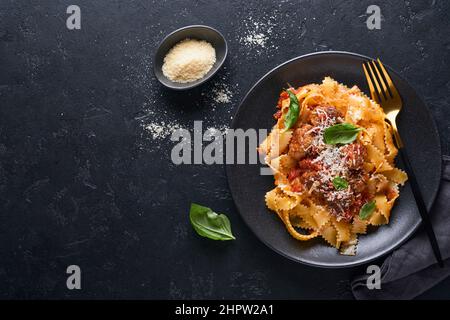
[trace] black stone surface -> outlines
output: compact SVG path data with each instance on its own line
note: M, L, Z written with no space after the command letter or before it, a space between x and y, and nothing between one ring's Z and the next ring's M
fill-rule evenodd
M156 121L192 128L194 120L205 120L205 126L228 126L237 104L252 84L271 68L290 58L313 51L342 50L381 57L411 83L429 106L440 130L444 155L450 152L449 88L450 36L449 1L384 1L379 3L383 17L381 30L366 29L366 9L374 1L105 1L3 1L0 8L0 298L314 298L352 298L348 288L349 277L365 268L336 270L316 269L292 262L271 251L256 239L237 214L229 194L223 165L174 166L170 161L171 141L167 138L154 139L143 127ZM230 52L223 69L208 84L188 92L172 92L163 88L151 74L153 52L158 42L171 31L188 24L205 24L217 28L227 38ZM219 243L199 238L191 229L187 216L191 200L228 214L238 241ZM73 263L82 268L82 290L66 289L66 267ZM80 5L82 18L81 30L67 30L66 25L66 7L71 4ZM231 103L217 103L211 97L211 90L225 84L233 94ZM258 25L267 36L265 46L249 45L243 40ZM448 298L450 283L449 278L420 298Z

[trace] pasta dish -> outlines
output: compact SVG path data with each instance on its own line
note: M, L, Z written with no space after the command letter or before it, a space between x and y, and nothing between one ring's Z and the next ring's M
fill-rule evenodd
M300 241L306 241L320 236L329 244L345 255L356 255L357 235L366 233L368 226L380 226L389 222L390 213L396 199L399 195L399 185L403 185L407 179L406 173L395 167L394 160L397 154L389 124L385 120L385 115L381 107L369 98L356 86L349 88L326 76L321 84L309 84L295 89L291 87L281 92L274 117L277 121L270 133L257 150L265 155L265 162L273 170L275 187L266 193L265 201L268 208L277 213L291 236Z

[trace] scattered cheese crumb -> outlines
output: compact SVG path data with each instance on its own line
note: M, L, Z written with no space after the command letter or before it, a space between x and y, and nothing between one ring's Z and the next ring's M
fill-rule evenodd
M268 39L268 36L262 33L253 33L255 34L250 34L243 38L243 41L248 44L253 45L257 45L261 47L265 47L265 45Z
M157 140L164 139L171 135L175 130L180 129L179 125L175 123L167 123L163 121L164 122L156 123L157 122L150 123L145 125L144 128L151 136L153 140Z
M269 39L273 38L274 29L275 29L277 21L277 15L275 12L273 15L260 17L261 18L257 19L251 16L248 17L243 21L240 32L242 35L238 39L241 44L247 49L252 49L250 50L259 54L263 52L267 53L271 50L276 50L279 48Z
M212 89L213 97L214 102L219 103L230 103L233 96L233 94L226 84L221 84L216 86L216 87Z
M208 127L205 132L208 132L208 130L210 134L215 134L213 135L219 134L223 136L226 135L229 129L230 128L226 125L222 125L221 127Z

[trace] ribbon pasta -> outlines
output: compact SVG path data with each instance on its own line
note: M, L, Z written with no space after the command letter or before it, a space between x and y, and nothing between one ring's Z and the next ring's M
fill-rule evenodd
M389 223L390 213L396 199L399 195L399 185L403 185L407 179L406 173L395 167L394 160L398 150L394 145L390 126L385 120L385 115L381 107L362 93L357 86L349 88L326 76L321 84L309 84L296 89L290 88L296 95L300 108L300 115L295 126L286 131L284 124L285 119L290 103L290 99L286 92L282 93L278 105L279 110L277 122L267 137L257 149L265 155L265 162L273 170L275 187L264 195L266 206L277 214L291 236L300 241L306 241L320 236L330 245L340 250L343 255L355 255L358 234L366 234L368 225L379 226ZM324 143L322 135L324 129L340 122L345 122L362 129L353 143L347 146L331 146ZM350 184L343 190L333 188L332 179L337 175L348 178ZM376 207L369 217L362 217L356 213L369 199Z

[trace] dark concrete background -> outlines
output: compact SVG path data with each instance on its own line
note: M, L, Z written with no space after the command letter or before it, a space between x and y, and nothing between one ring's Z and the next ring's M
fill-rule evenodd
M215 127L228 126L240 100L251 85L270 69L286 60L305 53L326 50L345 50L378 57L396 69L413 85L429 106L439 127L444 155L450 152L449 126L450 3L446 1L174 1L14 1L0 0L0 298L7 298L304 298L352 298L348 285L350 277L365 268L335 270L317 269L294 263L276 254L259 242L239 217L229 193L223 166L217 165L174 166L170 161L171 142L167 139L155 139L142 127L154 121L177 124L191 129L195 118ZM189 24L207 24L222 31L229 43L229 56L224 67L214 80L195 90L183 93L170 92L162 88L151 73L152 57L158 42L170 31ZM188 210L191 200L209 206L230 216L237 241L224 243L199 238L190 228ZM254 26L251 21L273 26L265 47L244 45L241 38ZM366 27L366 9L371 4L379 4L383 14L382 30L369 31ZM66 266L78 264L82 270L82 291L69 291L66 287ZM82 13L82 29L70 32L65 26L67 6L71 4L80 5ZM224 84L233 92L231 102L217 105L210 96L211 89ZM450 283L448 279L425 294L421 298L449 298Z

